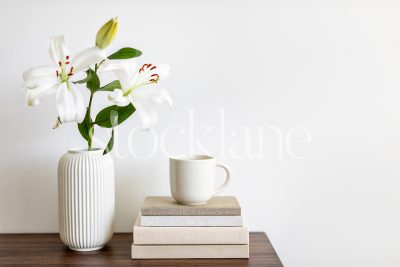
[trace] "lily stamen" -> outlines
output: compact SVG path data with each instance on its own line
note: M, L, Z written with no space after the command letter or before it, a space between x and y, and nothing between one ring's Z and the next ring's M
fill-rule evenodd
M70 71L68 75L70 76L74 75L74 67L71 67Z
M153 78L148 81L151 83L157 83L159 79L160 78L158 74L152 74L151 77L155 77L157 78Z
M145 69L149 68L153 65L150 63L149 64L145 64L140 68L139 73L143 72L144 70L145 72Z

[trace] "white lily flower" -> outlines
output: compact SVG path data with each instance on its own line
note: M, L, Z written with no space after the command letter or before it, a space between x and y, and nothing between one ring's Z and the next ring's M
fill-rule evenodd
M138 112L143 124L143 129L148 129L156 123L158 118L157 113L156 104L166 104L171 108L173 104L169 93L163 89L155 87L149 88L150 87L138 88L147 85L155 84L169 76L169 66L165 64L145 64L139 68L138 68L135 60L109 60L103 66L102 71L113 71L117 76L121 84L122 89L116 89L108 95L109 100L120 106L125 106L131 103Z
M106 58L104 51L97 47L91 47L79 53L72 59L64 40L64 35L53 37L49 40L49 50L51 58L54 63L54 66L45 66L32 68L24 72L23 76L24 82L24 87L26 90L27 104L30 106L38 105L42 96L56 94L56 104L60 122L70 122L74 121L79 123L83 121L86 111L86 106L82 95L70 80L72 76L81 71L85 70L90 66Z

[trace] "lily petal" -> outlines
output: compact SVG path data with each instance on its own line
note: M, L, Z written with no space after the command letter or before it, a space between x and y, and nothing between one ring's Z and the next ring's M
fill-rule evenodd
M56 77L56 72L57 68L53 66L40 66L38 67L30 68L23 73L23 77L24 81L34 78L46 76L51 76Z
M173 103L172 99L170 95L165 89L159 88L141 88L139 89L134 91L134 96L147 99L154 102L162 104L167 104L171 109L173 105Z
M58 82L58 79L56 75L56 67L46 66L41 66L43 67L38 67L29 69L23 73L23 77L24 81L23 87L27 89L33 89L46 83L51 83L53 84Z
M56 101L57 108L59 115L60 120L62 123L69 122L74 122L81 123L85 117L86 109L84 101L82 94L78 90L72 83L62 83L57 90Z
M53 82L44 83L38 86L33 89L28 89L26 92L26 100L28 105L30 106L34 106L39 104L42 96L54 94L57 90L56 89L59 84L58 80L55 79Z
M123 90L126 91L135 81L138 75L137 70L137 63L136 59L127 59L125 60L106 60L102 65L99 70L101 72L113 71L117 77L121 84Z
M67 60L67 56L69 56L69 50L65 43L64 36L60 35L61 36L57 36L50 38L48 44L50 55L54 63L58 66L60 61L61 62L65 62Z
M154 105L151 100L144 98L139 97L141 96L137 96L135 97L130 97L131 101L138 113L142 121L142 128L145 130L155 125L158 119L157 111Z
M130 103L130 99L127 97L123 96L123 91L119 89L115 89L113 92L108 95L108 99L114 103L119 106L125 106L129 104Z
M54 76L38 76L40 77L31 78L28 80L24 82L23 87L24 88L28 90L32 90L36 89L36 88L46 84L56 84L60 83L58 79Z
M106 58L105 51L95 46L94 46L81 51L74 57L72 62L72 66L74 66L75 72L78 72L84 70L93 65L100 62L101 61Z
M170 66L166 64L162 63L159 63L154 65L158 67L154 70L159 76L159 79L162 80L163 80L169 77L170 71Z

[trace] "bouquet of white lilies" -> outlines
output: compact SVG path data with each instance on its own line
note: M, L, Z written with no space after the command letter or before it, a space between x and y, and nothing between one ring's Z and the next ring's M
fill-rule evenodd
M29 69L23 73L24 82L23 86L26 91L27 104L33 106L38 105L42 96L56 94L56 104L58 115L55 129L62 123L76 122L80 133L87 142L89 152L92 148L92 142L95 126L107 128L112 128L111 137L103 154L111 151L114 140L114 128L132 115L137 110L142 120L144 130L155 124L157 120L157 112L155 107L156 103L165 103L172 107L172 101L166 90L156 87L151 87L138 88L148 85L153 85L169 76L169 66L162 64L148 64L138 65L135 58L142 54L139 50L128 47L123 48L114 53L107 55L106 49L114 39L118 30L118 19L113 18L101 27L96 36L95 46L85 49L72 57L66 45L62 35L50 38L48 45L51 59L54 64L50 66L42 66ZM96 116L92 118L91 109L94 94L101 91L109 92L108 97L112 105L101 110ZM99 78L99 74L112 71L117 79L107 84L102 85ZM77 85L84 83L91 94L87 104ZM75 79L81 71L86 75L83 79Z

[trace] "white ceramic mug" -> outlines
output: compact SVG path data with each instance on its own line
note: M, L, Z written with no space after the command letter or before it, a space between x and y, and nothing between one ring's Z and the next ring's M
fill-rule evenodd
M222 164L217 164L214 157L203 155L195 155L191 156L179 156L170 158L170 187L172 196L179 204L192 205L204 204L214 196L224 190L228 183L230 178L230 172L228 167ZM215 167L219 167L224 169L226 173L226 177L224 183L219 187L215 189Z

